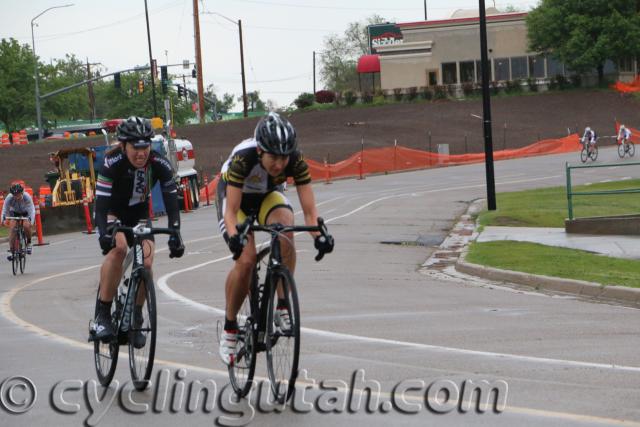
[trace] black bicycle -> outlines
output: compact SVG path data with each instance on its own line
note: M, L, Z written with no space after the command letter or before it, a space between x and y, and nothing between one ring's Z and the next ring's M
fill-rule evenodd
M624 158L624 156L628 153L629 157L633 157L635 153L635 147L633 142L629 140L625 140L623 139L618 145L618 153L620 158Z
M128 344L129 352L129 367L134 387L138 390L144 390L148 385L154 363L157 321L155 292L151 270L144 268L143 238L158 234L167 234L179 237L179 231L171 228L151 228L146 220L135 227L126 227L116 222L112 232L114 242L117 232L124 232L129 242L133 242L125 258L123 265L123 275L112 304L112 319L115 336L105 341L93 338L95 329L94 319L90 323L89 330L90 334L89 341L94 341L94 362L99 381L102 386L108 386L112 380L118 360L119 346ZM97 290L95 319L97 313L99 290ZM141 306L141 310L135 308Z
M16 221L16 225L13 231L13 238L11 254L12 256L12 269L13 275L17 275L18 269L22 275L25 269L26 259L27 238L24 230L23 221L29 218L20 216L18 217L5 217L6 220L12 220Z
M255 215L237 227L242 240L249 232L258 231L271 233L270 245L258 252L256 266L253 272L248 296L243 303L238 317L239 329L235 360L229 365L228 370L231 384L238 397L244 397L250 391L255 371L257 353L266 351L268 374L275 400L282 404L289 399L294 389L298 373L300 342L300 315L297 291L294 279L287 267L283 264L279 237L286 238L285 232L318 232L326 238L329 236L322 218L317 218L318 226L285 226L281 224L261 225L254 224ZM264 283L259 283L259 272L263 259L268 256ZM278 306L278 299L286 301L286 307ZM315 261L320 261L325 253L318 253Z
M581 140L583 147L580 154L580 159L583 164L590 158L592 161L596 161L598 156L598 149L597 144L592 144L583 137Z

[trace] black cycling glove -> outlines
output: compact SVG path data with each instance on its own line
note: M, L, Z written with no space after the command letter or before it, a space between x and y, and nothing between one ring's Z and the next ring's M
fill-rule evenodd
M241 234L236 234L228 238L228 244L229 248L233 255L233 259L236 260L239 258L247 241L246 237L243 239L241 239Z
M183 256L185 249L181 236L178 231L175 235L171 235L168 242L168 246L170 251L170 258L179 258Z
M111 235L107 234L103 234L99 236L99 243L100 247L102 250L102 254L105 255L113 248L113 240Z
M320 235L315 238L314 243L315 248L318 250L318 254L315 259L317 261L321 260L326 253L332 253L334 246L334 238L330 235Z

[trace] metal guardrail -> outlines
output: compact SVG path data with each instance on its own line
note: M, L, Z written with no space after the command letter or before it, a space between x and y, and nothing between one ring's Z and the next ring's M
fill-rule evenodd
M608 167L631 166L640 166L640 162L620 163L610 164L582 165L570 166L568 162L566 162L566 181L568 208L568 216L569 220L574 220L573 211L573 197L576 196L610 195L633 193L640 193L640 188L634 189L611 190L576 192L572 191L571 170L574 169L580 169L599 168Z

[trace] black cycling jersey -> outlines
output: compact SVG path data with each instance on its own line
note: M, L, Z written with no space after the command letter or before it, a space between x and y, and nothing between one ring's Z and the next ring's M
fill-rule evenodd
M241 188L244 194L265 194L276 189L286 181L287 177L293 177L296 185L304 185L311 182L311 178L307 164L301 152L297 150L290 155L289 162L283 172L277 177L271 177L261 165L257 150L257 141L253 139L248 139L236 146L223 166L221 173L222 181L226 184Z
M105 156L104 162L99 172L96 189L96 208L95 219L96 225L101 236L107 232L107 217L110 213L130 225L148 217L147 203L151 190L158 180L161 184L162 195L169 221L169 227L180 228L180 220L176 184L173 178L173 171L170 163L164 156L152 150L147 163L144 168L135 168L129 161L123 149L118 149Z

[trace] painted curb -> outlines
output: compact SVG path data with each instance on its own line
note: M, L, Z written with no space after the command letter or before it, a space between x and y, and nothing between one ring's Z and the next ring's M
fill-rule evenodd
M538 290L542 289L562 293L605 300L635 304L640 306L640 289L611 285L603 285L596 283L571 279L566 279L499 269L466 262L468 247L466 246L455 264L456 271L494 281L513 283L532 287Z

